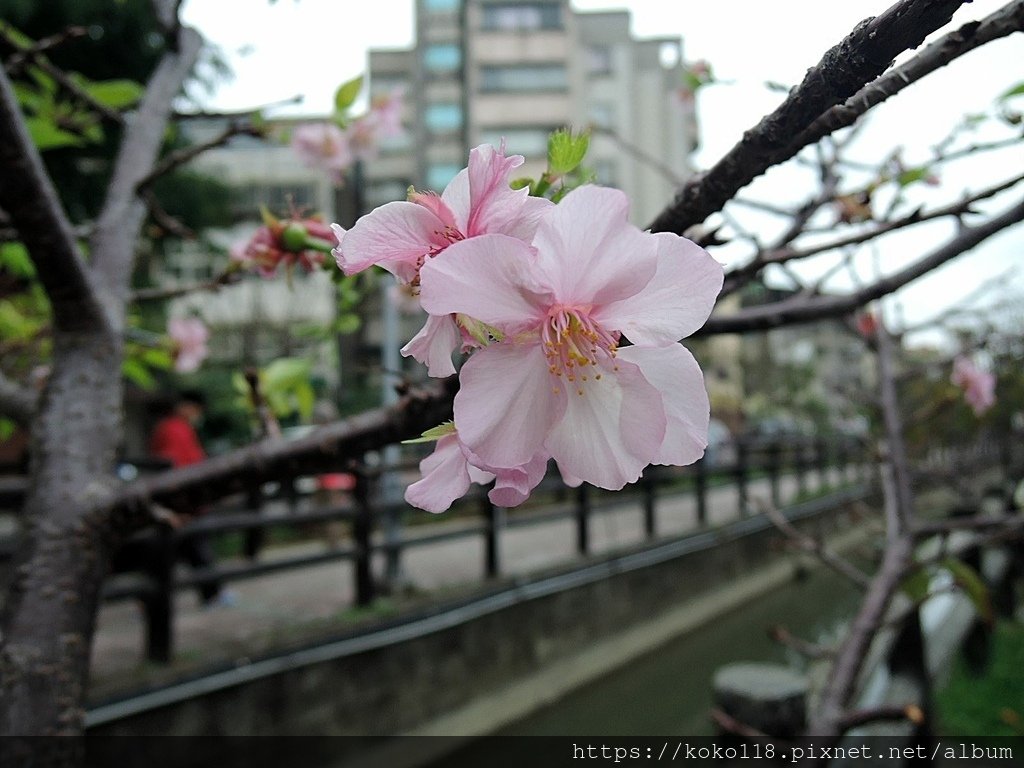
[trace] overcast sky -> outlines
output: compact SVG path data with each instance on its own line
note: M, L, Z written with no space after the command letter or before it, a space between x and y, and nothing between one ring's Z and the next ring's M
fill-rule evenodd
M764 87L765 81L793 84L861 19L883 12L891 0L848 0L838 3L815 0L677 0L574 0L578 10L626 8L632 11L635 36L681 35L687 59L705 58L712 62L717 78L729 82L702 90L698 104L703 144L695 160L700 168L712 164L737 141L744 130L777 105L783 96ZM410 46L413 34L412 0L375 0L370 4L327 0L185 0L184 18L219 46L236 74L204 99L209 106L226 109L251 107L303 94L303 105L288 111L312 114L328 111L335 86L365 70L367 48ZM876 161L897 146L905 146L908 163L927 161L930 146L941 140L964 114L989 110L996 96L1024 78L1024 35L1019 33L971 53L901 93L893 102L880 107L852 151L858 160ZM901 314L913 323L961 298L986 279L1014 267L1024 252L1024 226L1016 227L900 293ZM966 190L975 190L1024 170L1024 151L1016 148L983 159L954 163L941 170L942 186L922 190L921 202L939 205ZM896 269L952 233L952 223L936 223L923 231L892 238L892 244L857 262L861 275ZM809 188L797 169L777 169L742 194L784 205L799 203ZM976 0L960 9L953 24L984 17L1005 4L1000 0ZM1024 294L1024 270L1019 270L988 301ZM989 209L1002 210L1019 198L1012 192L995 200ZM971 142L1007 134L991 129L969 136ZM829 284L839 290L849 278L840 274ZM808 265L806 274L821 273L827 264ZM772 226L768 220L751 219L752 226ZM1023 98L1013 106L1024 112ZM715 252L724 261L730 253Z

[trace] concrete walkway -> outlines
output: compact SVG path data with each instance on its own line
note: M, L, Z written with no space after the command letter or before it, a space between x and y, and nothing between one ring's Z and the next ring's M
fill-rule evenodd
M145 662L145 625L141 606L131 600L102 606L92 651L92 698L101 699L116 695L117 691L156 684L214 665L238 663L276 647L298 644L333 630L337 633L356 621L385 616L407 600L386 598L371 609L354 609L354 575L352 562L341 561L229 583L236 604L202 608L192 590L179 591L174 604L174 659L169 666ZM484 565L484 542L482 536L424 544L403 552L402 567L411 593L422 598L425 593L451 596L481 583ZM576 560L576 522L572 519L558 519L502 529L500 541L500 560L504 576L524 575ZM597 554L631 546L645 541L641 500L626 498L622 504L595 510L590 520L590 552ZM698 529L695 499L691 493L658 497L656 516L658 539L674 537ZM733 485L710 489L707 494L708 523L715 526L738 518L738 493ZM313 541L266 550L263 560L326 551L327 541ZM782 504L792 501L798 492L795 478L785 476L780 483ZM748 483L748 499L771 497L766 479ZM429 526L430 532L466 523L442 518ZM817 492L820 481L816 472L808 475L807 489ZM830 471L828 481L836 487L842 480L838 472ZM384 556L375 563L381 571Z

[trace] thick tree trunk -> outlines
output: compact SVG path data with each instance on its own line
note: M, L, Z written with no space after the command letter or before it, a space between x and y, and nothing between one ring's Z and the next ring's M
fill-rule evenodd
M33 426L30 488L24 512L30 530L4 610L0 648L0 735L68 735L82 733L89 656L100 587L107 566L107 533L84 518L83 510L114 491L113 465L121 428L121 342L108 333L64 333L55 338L54 367Z

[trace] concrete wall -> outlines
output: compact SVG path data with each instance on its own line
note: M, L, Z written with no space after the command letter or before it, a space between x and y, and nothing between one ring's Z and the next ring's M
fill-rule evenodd
M258 660L248 666L90 711L91 735L155 734L216 736L228 734L363 735L403 733L514 680L567 657L592 643L659 615L730 580L740 577L783 557L782 536L762 518L750 518L719 529L592 561L575 569L502 586L457 605L441 606L430 614L406 618L360 636L344 638L286 657ZM793 514L794 524L816 535L829 535L849 526L846 510L826 511L808 505Z

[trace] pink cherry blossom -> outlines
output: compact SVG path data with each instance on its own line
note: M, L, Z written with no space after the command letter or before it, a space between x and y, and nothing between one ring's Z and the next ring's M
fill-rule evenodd
M466 493L471 483L484 485L494 480L495 484L488 494L491 501L497 506L514 507L526 500L530 493L543 478L547 467L547 456L539 455L522 466L509 469L482 467L483 463L460 440L457 433L451 433L438 440L433 453L420 462L421 479L408 487L405 494L406 501L416 507L435 513L446 511L454 501Z
M982 370L977 367L973 360L964 356L960 356L955 359L951 379L951 384L963 388L965 401L970 405L976 416L980 416L992 407L995 402L995 386L996 380L993 373Z
M521 155L505 156L503 149L482 144L470 152L468 167L460 172L439 196L433 193L414 193L409 200L389 203L360 218L350 231L333 225L339 245L333 252L340 268L349 275L376 265L394 274L400 282L418 286L420 270L425 263L454 243L489 233L503 234L528 241L533 237L542 215L554 206L549 200L529 196L527 189L513 190L509 185L511 174L525 161ZM462 337L453 319L431 321L404 349L402 353L428 364L428 373L433 376L447 376L455 372L449 357Z
M690 463L701 456L706 445L709 405L701 371L688 351L676 343L705 323L723 282L723 269L702 249L677 235L644 233L627 222L627 197L617 190L586 186L572 192L542 218L531 244L502 234L487 234L455 243L421 266L421 303L432 317L461 313L496 329L504 339L476 351L462 369L454 409L460 442L485 467L522 467L539 456L554 457L563 475L615 491L636 480L649 463ZM634 346L621 347L625 336Z
M372 101L370 114L374 116L376 122L379 135L384 138L400 136L405 132L402 123L402 114L404 107L404 90L396 88L387 93L375 96Z
M250 239L233 245L230 250L231 259L244 265L252 265L262 277L272 277L282 263L288 268L298 265L308 272L312 271L324 262L325 254L321 251L299 245L291 246L288 238L294 237L297 242L309 237L323 241L325 249L334 239L334 234L329 226L317 218L272 220L256 230Z
M327 122L299 124L292 132L291 146L307 166L324 170L328 172L335 184L341 184L345 172L351 166L355 159L349 136L333 123Z
M190 373L198 370L202 361L208 356L207 342L209 338L209 331L203 322L198 318L191 317L187 318L171 318L168 323L168 334L174 344L174 370L180 373Z

